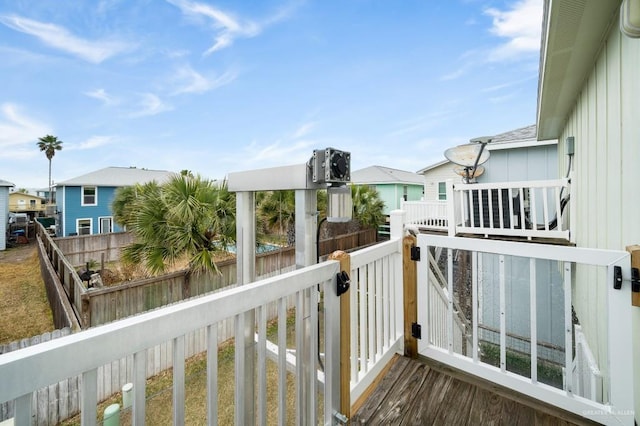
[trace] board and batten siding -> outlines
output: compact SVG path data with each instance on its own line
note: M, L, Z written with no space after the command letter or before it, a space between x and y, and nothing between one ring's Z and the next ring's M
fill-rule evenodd
M500 149L490 150L490 156L487 162L483 166L485 170L483 174L477 178L478 182L504 182L557 179L559 177L557 153L557 144L507 149ZM566 172L566 170L562 172L562 177Z
M575 137L574 171L571 188L571 236L577 246L619 250L624 250L626 246L640 243L640 199L638 195L640 179L640 124L640 39L631 39L621 34L615 17L608 36L566 122L558 146L560 171L567 167L564 141L571 136ZM596 276L590 268L577 268L573 302L575 310L597 358L602 360L606 352L607 325L605 308L606 290L603 286L596 286ZM634 372L636 413L640 413L640 369L636 365ZM640 336L640 309L633 309L633 336ZM640 359L640 338L634 340L634 359Z
M454 171L455 164L449 162L429 170L423 174L425 181L425 201L437 201L439 198L439 190L438 186L439 182L445 182L449 179L451 179L455 182L461 182L461 178Z
M63 207L64 221L64 236L68 236L73 233L77 233L76 224L76 219L92 218L92 233L96 235L99 231L99 218L112 216L111 206L117 187L97 187L97 206L82 206L82 186L64 186L64 203ZM113 232L119 232L123 230L114 221L113 226Z

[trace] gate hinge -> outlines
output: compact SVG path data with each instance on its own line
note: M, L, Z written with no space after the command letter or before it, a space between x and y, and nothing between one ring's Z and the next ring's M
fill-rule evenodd
M416 246L412 246L411 248L410 259L413 261L420 261L420 247Z
M614 279L613 288L617 290L620 290L622 286L622 280L623 282L622 275L622 267L620 266L614 266Z
M417 339L421 339L421 325L417 323L412 323L411 326L411 331L412 337L416 338Z
M640 293L640 270L637 268L631 268L631 280L632 292L636 293Z

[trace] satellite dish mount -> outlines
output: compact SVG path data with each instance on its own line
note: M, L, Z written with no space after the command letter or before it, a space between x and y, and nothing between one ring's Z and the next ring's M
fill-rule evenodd
M470 183L470 181L482 173L478 170L478 166L486 162L489 158L490 154L488 150L485 150L486 145L491 142L491 137L480 137L478 138L471 139L469 144L461 145L447 149L444 154L448 160L462 167L464 172L462 175L465 183Z

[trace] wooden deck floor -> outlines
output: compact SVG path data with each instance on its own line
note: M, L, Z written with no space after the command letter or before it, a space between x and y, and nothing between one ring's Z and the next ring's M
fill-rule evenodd
M510 391L501 392L493 386L483 387L477 379L468 378L458 372L448 371L441 366L429 366L424 362L398 356L392 365L356 413L352 413L351 425L518 425L557 425L594 424L584 419L549 406L542 406L541 403Z

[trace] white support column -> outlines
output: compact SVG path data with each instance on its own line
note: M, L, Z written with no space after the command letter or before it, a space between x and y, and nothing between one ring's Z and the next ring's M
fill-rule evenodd
M394 210L390 212L390 235L391 239L397 238L402 239L403 235L403 230L406 217L406 212L402 210Z
M448 231L448 235L452 237L456 235L456 225L455 204L453 186L453 180L449 178L446 182L447 219Z
M315 238L317 231L317 197L316 190L298 189L295 193L296 267L297 269L316 264L316 243ZM296 359L302 365L301 378L301 392L298 396L301 401L308 401L310 389L315 385L315 380L309 380L315 370L315 363L311 364L303 361L311 359L311 321L310 314L312 309L317 309L317 305L312 306L310 300L310 291L316 291L308 289L303 291L302 316L302 329L303 335L301 345L297 350ZM302 404L299 419L306 419L310 418L309 408L308 404Z
M296 269L312 265L316 263L316 249L315 238L317 231L317 196L315 188L314 190L295 190L295 225Z
M237 281L238 285L248 284L255 280L255 254L256 236L255 213L255 193L251 191L236 192L236 209ZM236 352L243 353L244 367L240 369L243 374L236 374L236 419L243 418L248 426L254 424L255 400L254 396L255 384L254 376L255 356L255 313L253 311L242 314L244 322L243 331L236 327L236 342L244 342L243 350L239 350L236 346ZM235 366L238 372L238 365Z

